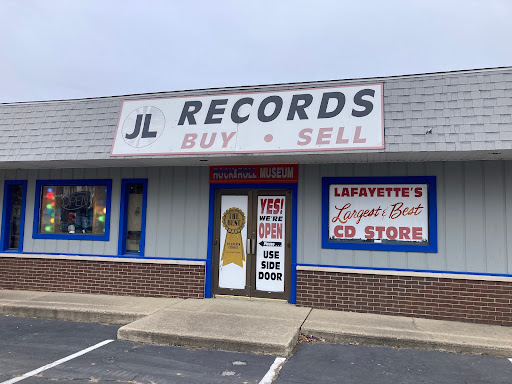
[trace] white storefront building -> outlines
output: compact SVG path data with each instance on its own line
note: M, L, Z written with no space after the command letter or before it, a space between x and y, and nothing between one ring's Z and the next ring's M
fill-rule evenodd
M0 105L0 175L3 181L0 268L0 288L183 297L241 296L283 300L312 307L512 325L512 67L417 75L205 90Z

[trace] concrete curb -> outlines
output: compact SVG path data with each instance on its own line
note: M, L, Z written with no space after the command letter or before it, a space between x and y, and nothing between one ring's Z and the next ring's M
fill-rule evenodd
M0 315L7 315L21 317L43 318L81 322L92 322L116 325L125 325L154 313L159 310L169 307L182 301L182 299L158 298L146 298L127 296L117 296L86 294L34 291L0 290Z
M341 344L348 344L389 347L396 348L407 348L431 351L437 351L464 354L474 354L478 355L483 354L498 357L510 358L512 355L512 345L510 348L500 347L493 347L467 343L444 342L442 341L408 338L387 337L383 335L366 335L351 333L334 333L315 330L302 329L301 332L324 340L328 343Z
M238 341L194 336L194 337L179 335L173 335L162 333L137 330L121 327L118 331L117 336L119 340L152 344L157 345L175 346L196 349L209 349L236 352L260 354L289 357L297 344L299 329L296 334L287 345L276 343L275 344L265 343L242 342Z
M146 314L113 311L101 311L90 309L77 309L55 308L40 306L6 305L0 305L0 315L9 316L53 319L60 320L80 322L97 323L116 325L125 325L147 316Z

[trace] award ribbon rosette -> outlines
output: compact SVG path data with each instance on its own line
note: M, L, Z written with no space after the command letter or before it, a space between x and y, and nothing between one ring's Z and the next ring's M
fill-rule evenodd
M245 255L243 247L243 242L241 232L245 226L245 214L241 209L233 207L226 210L222 217L222 225L227 231L224 245L222 253L221 262L223 266L233 263L243 268L243 263L245 260Z

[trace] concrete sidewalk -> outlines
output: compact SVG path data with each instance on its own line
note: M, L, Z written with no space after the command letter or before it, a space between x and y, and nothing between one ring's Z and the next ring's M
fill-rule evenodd
M171 306L183 300L181 299L159 298L148 298L125 296L117 296L47 292L0 290L0 315L7 315L25 317L45 318L83 322L95 322L107 324L124 325L149 315L159 310Z
M288 356L296 345L299 332L316 337L326 342L374 345L448 351L461 353L484 354L512 358L512 327L505 327L446 321L322 310L299 307L285 303L237 299L175 299L59 293L0 290L0 314L24 317L37 317L86 322L96 322L123 325L118 332L118 338L129 341L200 348L217 349Z
M512 358L512 327L478 324L407 317L390 316L349 312L320 310L314 309L308 317L302 327L301 332L308 335L312 335L331 343L373 345L403 348L410 348L472 354L486 354L494 356Z

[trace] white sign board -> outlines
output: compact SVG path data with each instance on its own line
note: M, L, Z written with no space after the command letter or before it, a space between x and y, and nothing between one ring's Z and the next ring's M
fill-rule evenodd
M246 252L245 248L247 237L247 227L248 195L225 195L221 197L221 211L220 250L219 275L219 287L233 289L246 289Z
M322 88L301 89L261 92L150 99L124 100L110 156L190 155L284 152L307 152L376 149L384 149L383 96L382 83Z
M428 184L330 184L329 189L329 241L337 240L357 242L390 243L429 243Z
M285 231L286 226L285 217L285 196L258 196L257 244L256 267L256 289L260 291L273 292L284 292L285 266L285 244L286 240Z

